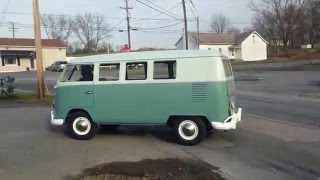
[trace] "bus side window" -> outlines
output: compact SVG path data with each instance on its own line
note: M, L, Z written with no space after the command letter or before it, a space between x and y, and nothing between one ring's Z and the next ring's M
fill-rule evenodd
M99 81L117 81L119 80L120 64L118 63L114 64L101 64L99 68Z
M154 63L154 79L176 79L176 61L159 61Z
M134 63L127 63L126 66L126 80L146 80L147 78L147 62L136 62Z

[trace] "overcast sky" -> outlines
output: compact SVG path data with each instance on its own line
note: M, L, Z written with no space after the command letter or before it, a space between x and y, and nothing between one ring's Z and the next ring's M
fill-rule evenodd
M126 28L126 23L123 19L125 16L125 11L120 9L120 6L124 6L124 0L39 0L40 6L40 13L53 14L61 14L73 16L85 12L102 14L107 22L113 30L111 33L111 38L107 39L110 43L117 45L122 45L127 43L127 36L126 32L119 32L118 30ZM138 18L167 19L169 20L157 20L149 21L136 19L132 19L131 27L138 28L152 28L148 30L132 31L132 46L134 50L141 47L157 47L172 48L181 35L183 27L183 23L172 27L160 30L156 28L174 24L180 22L170 17L162 14L134 0L129 0L129 5L134 8L131 11L131 18ZM251 21L252 13L247 6L250 0L193 0L200 17L200 31L209 31L209 22L212 15L222 13L229 18L236 27L242 28L251 26ZM0 37L12 37L12 33L8 29L8 22L13 21L19 24L19 28L16 33L16 38L33 38L33 29L28 26L22 27L26 24L33 24L32 14L32 0L0 0L0 21L1 22ZM150 1L166 9L174 8L170 11L180 17L183 17L181 0L139 0L150 5ZM195 18L197 13L195 10L191 10L191 5L190 0L186 0L187 4L187 12L189 20ZM195 21L191 21L188 26L190 31L196 31L196 25ZM7 14L4 15L8 3ZM44 32L41 37L46 38ZM15 13L26 13L24 14L13 14Z

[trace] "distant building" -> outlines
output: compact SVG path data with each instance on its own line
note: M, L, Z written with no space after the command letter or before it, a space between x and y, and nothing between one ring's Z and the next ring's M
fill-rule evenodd
M0 38L0 54L1 58L0 67L0 72L9 72L26 71L27 69L32 70L36 70L36 58L34 61L30 56L31 53L35 52L35 39L18 39L4 38ZM58 40L46 39L42 39L43 53L43 64L44 68L50 66L53 62L61 60L66 60L66 45L62 42Z
M252 61L267 60L267 48L268 42L259 34L255 31L248 32L237 34L227 34L205 33L199 33L199 48L197 42L197 33L192 32L188 33L189 49L206 49L210 50L210 49L219 51L223 54L230 59L242 60L247 61ZM177 49L184 49L185 45L184 39L182 36L175 45Z
M301 49L311 49L312 47L312 45L310 44L304 44L306 45L301 45Z

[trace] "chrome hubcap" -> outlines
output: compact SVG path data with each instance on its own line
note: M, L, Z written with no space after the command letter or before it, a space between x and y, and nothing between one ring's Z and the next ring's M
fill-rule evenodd
M190 120L186 120L182 122L181 122L178 129L180 135L183 139L188 140L193 140L197 137L199 133L199 129L196 123Z
M183 133L188 136L191 136L195 134L196 129L195 125L188 123L186 124L185 124L182 128Z
M82 120L81 120L76 123L76 127L79 131L84 132L88 127L88 123L86 121Z
M89 133L91 129L91 124L90 120L85 117L79 117L75 119L73 123L73 129L76 134L81 135L85 135Z

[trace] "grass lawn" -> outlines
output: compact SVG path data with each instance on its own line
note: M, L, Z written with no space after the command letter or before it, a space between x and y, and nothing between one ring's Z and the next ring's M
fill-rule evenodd
M293 50L289 50L286 52L274 53L270 53L268 56L268 60L271 61L293 61L308 60L313 59L311 60L320 59L320 49L291 49Z
M305 61L312 60L320 60L320 49L291 49L286 52L282 51L278 53L268 53L268 58L267 60L259 61L254 61L250 62L238 61L232 63L236 64L239 64L266 63L287 62Z
M53 96L48 96L48 95L43 99L39 100L37 94L33 93L29 93L27 94L15 94L7 96L1 97L0 98L0 103L37 103L41 104L50 105L53 103Z

